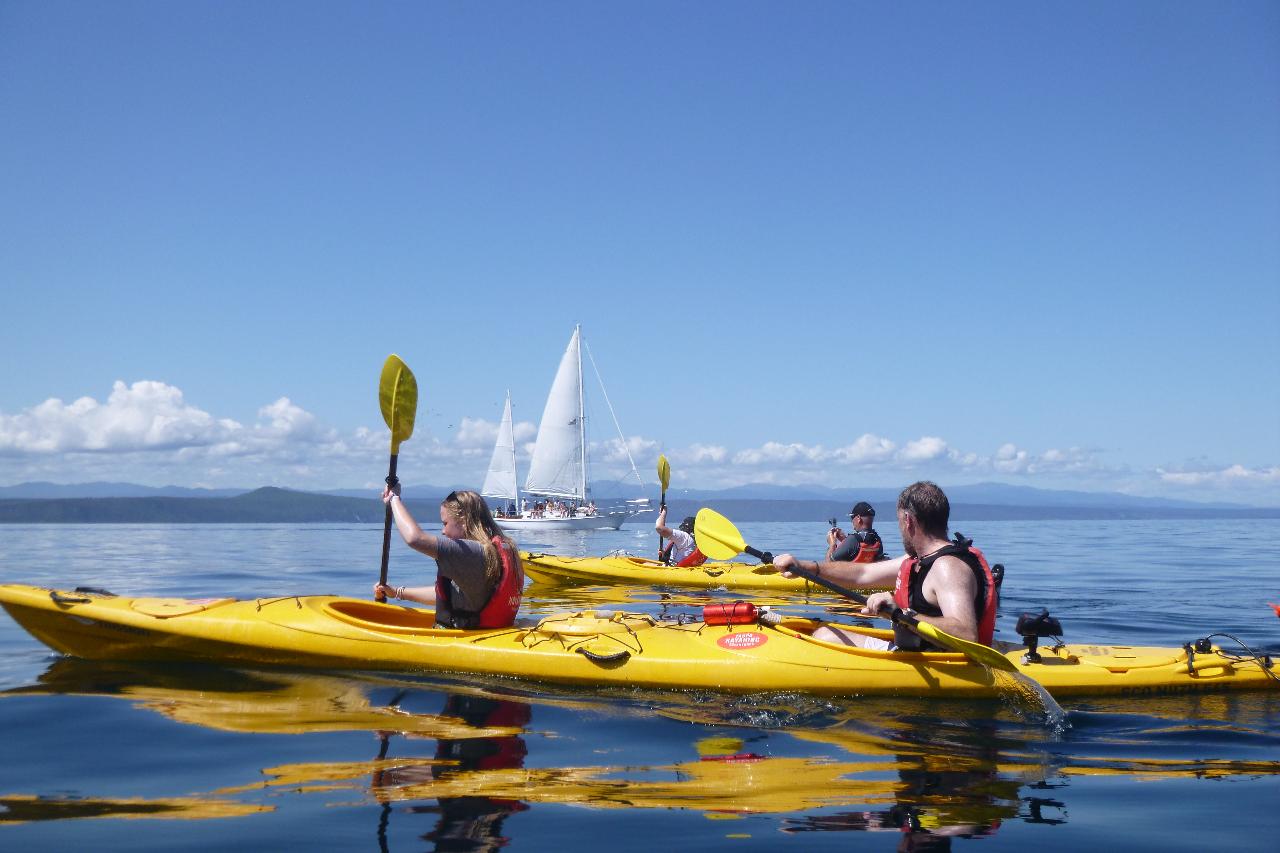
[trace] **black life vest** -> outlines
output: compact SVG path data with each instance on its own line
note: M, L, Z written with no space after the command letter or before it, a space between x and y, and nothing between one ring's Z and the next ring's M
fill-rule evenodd
M974 609L978 619L978 642L989 646L993 639L998 601L998 587L985 557L980 550L972 546L972 541L957 533L953 542L923 558L913 558L902 561L894 592L894 602L901 609L910 608L923 615L938 617L942 615L941 609L926 599L923 593L924 579L938 558L944 556L954 556L966 563L974 573L977 588L974 601ZM900 648L910 650L934 649L933 645L926 642L909 629L895 627L895 643Z

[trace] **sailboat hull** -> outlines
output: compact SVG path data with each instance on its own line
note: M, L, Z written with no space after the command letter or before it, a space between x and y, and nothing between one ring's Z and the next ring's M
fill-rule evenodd
M630 512L619 512L591 516L528 518L494 518L500 528L511 532L524 531L569 530L618 529L625 520L638 513Z

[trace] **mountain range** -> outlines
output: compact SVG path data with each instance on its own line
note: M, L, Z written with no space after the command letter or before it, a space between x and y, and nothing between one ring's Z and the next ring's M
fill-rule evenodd
M1195 501L1127 495L1121 493L1039 489L1033 487L990 482L943 487L953 504L977 504L1032 507L1066 507L1224 509L1230 510L1257 509L1243 504ZM94 482L74 484L58 484L38 481L0 487L0 499L136 498L149 497L216 498L232 497L256 491L252 488L194 488L171 485L159 487L117 482ZM724 489L669 489L667 498L694 501L729 500L803 501L828 501L853 504L862 499L881 506L895 503L899 489L883 487L853 488L831 488L818 485L783 486L772 484L750 484ZM456 489L474 487L459 484L450 486L405 485L405 493L440 498ZM634 484L612 481L598 481L593 488L595 495L629 495L635 492ZM351 498L376 498L376 489L339 488L314 493Z
M381 522L385 511L373 489L343 489L321 492L306 492L270 487L255 489L200 489L174 486L156 487L104 482L65 485L37 482L0 487L0 523L222 523ZM945 487L955 520L1170 518L1280 518L1280 509L1129 496L1124 494L1049 490L995 483ZM694 514L702 506L711 506L738 521L822 521L833 518L844 525L853 502L866 499L879 509L880 526L891 525L898 490L885 488L831 489L819 486L779 486L759 484L719 490L668 490L669 515L673 520ZM420 512L430 512L453 487L405 485L406 502ZM596 488L596 494L634 494L634 489L606 483ZM604 507L613 502L599 497L596 502ZM637 522L646 524L651 516L643 516Z

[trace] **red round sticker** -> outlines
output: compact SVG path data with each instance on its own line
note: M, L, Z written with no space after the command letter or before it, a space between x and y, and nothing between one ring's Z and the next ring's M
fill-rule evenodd
M742 631L725 634L717 640L718 645L727 649L751 649L762 645L769 639L764 633L751 631Z

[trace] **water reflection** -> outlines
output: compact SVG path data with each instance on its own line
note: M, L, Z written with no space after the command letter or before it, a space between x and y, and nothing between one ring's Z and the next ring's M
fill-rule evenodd
M184 797L148 799L139 797L119 798L18 795L0 796L0 825L102 818L129 819L200 820L223 818L238 818L270 811L271 807L236 802L214 797Z
M797 836L837 832L884 833L885 849L944 849L955 839L997 834L1007 824L1050 825L1069 822L1067 805L1096 779L1182 780L1280 777L1280 734L1273 729L1280 698L1269 694L1174 697L1141 704L1102 699L1075 708L1067 730L1056 732L1000 703L763 694L745 697L648 691L580 692L410 676L244 671L212 667L108 664L59 659L36 680L0 696L76 695L121 700L122 745L100 744L105 764L128 755L136 773L165 770L164 756L216 731L218 743L245 742L243 761L221 755L216 763L230 781L204 793L162 788L151 798L113 795L104 776L72 798L41 796L41 778L9 773L0 787L0 822L155 816L208 818L303 809L322 803L327 814L362 820L384 849L494 850L515 840L544 841L547 823L519 820L524 811L580 806L595 814L617 809L680 810L720 818L752 818L738 826ZM41 724L0 699L0 724L29 731ZM145 732L154 750L127 752L128 731ZM15 764L28 757L14 745Z
M374 796L384 805L378 835L381 849L388 850L386 830L392 803L406 791L436 785L451 790L471 772L502 771L522 768L527 751L525 741L513 731L522 731L531 720L531 707L526 703L485 696L448 694L440 716L457 719L478 732L496 728L511 729L514 733L498 736L438 738L433 760L420 763L410 762L384 767L389 744L395 733L379 733L382 742L377 769L372 774L371 786ZM407 814L438 814L439 818L434 829L422 836L439 851L492 851L504 846L511 840L503 834L503 823L507 816L529 808L518 799L487 796L480 792L453 796L438 796L436 806L413 805L404 809Z

